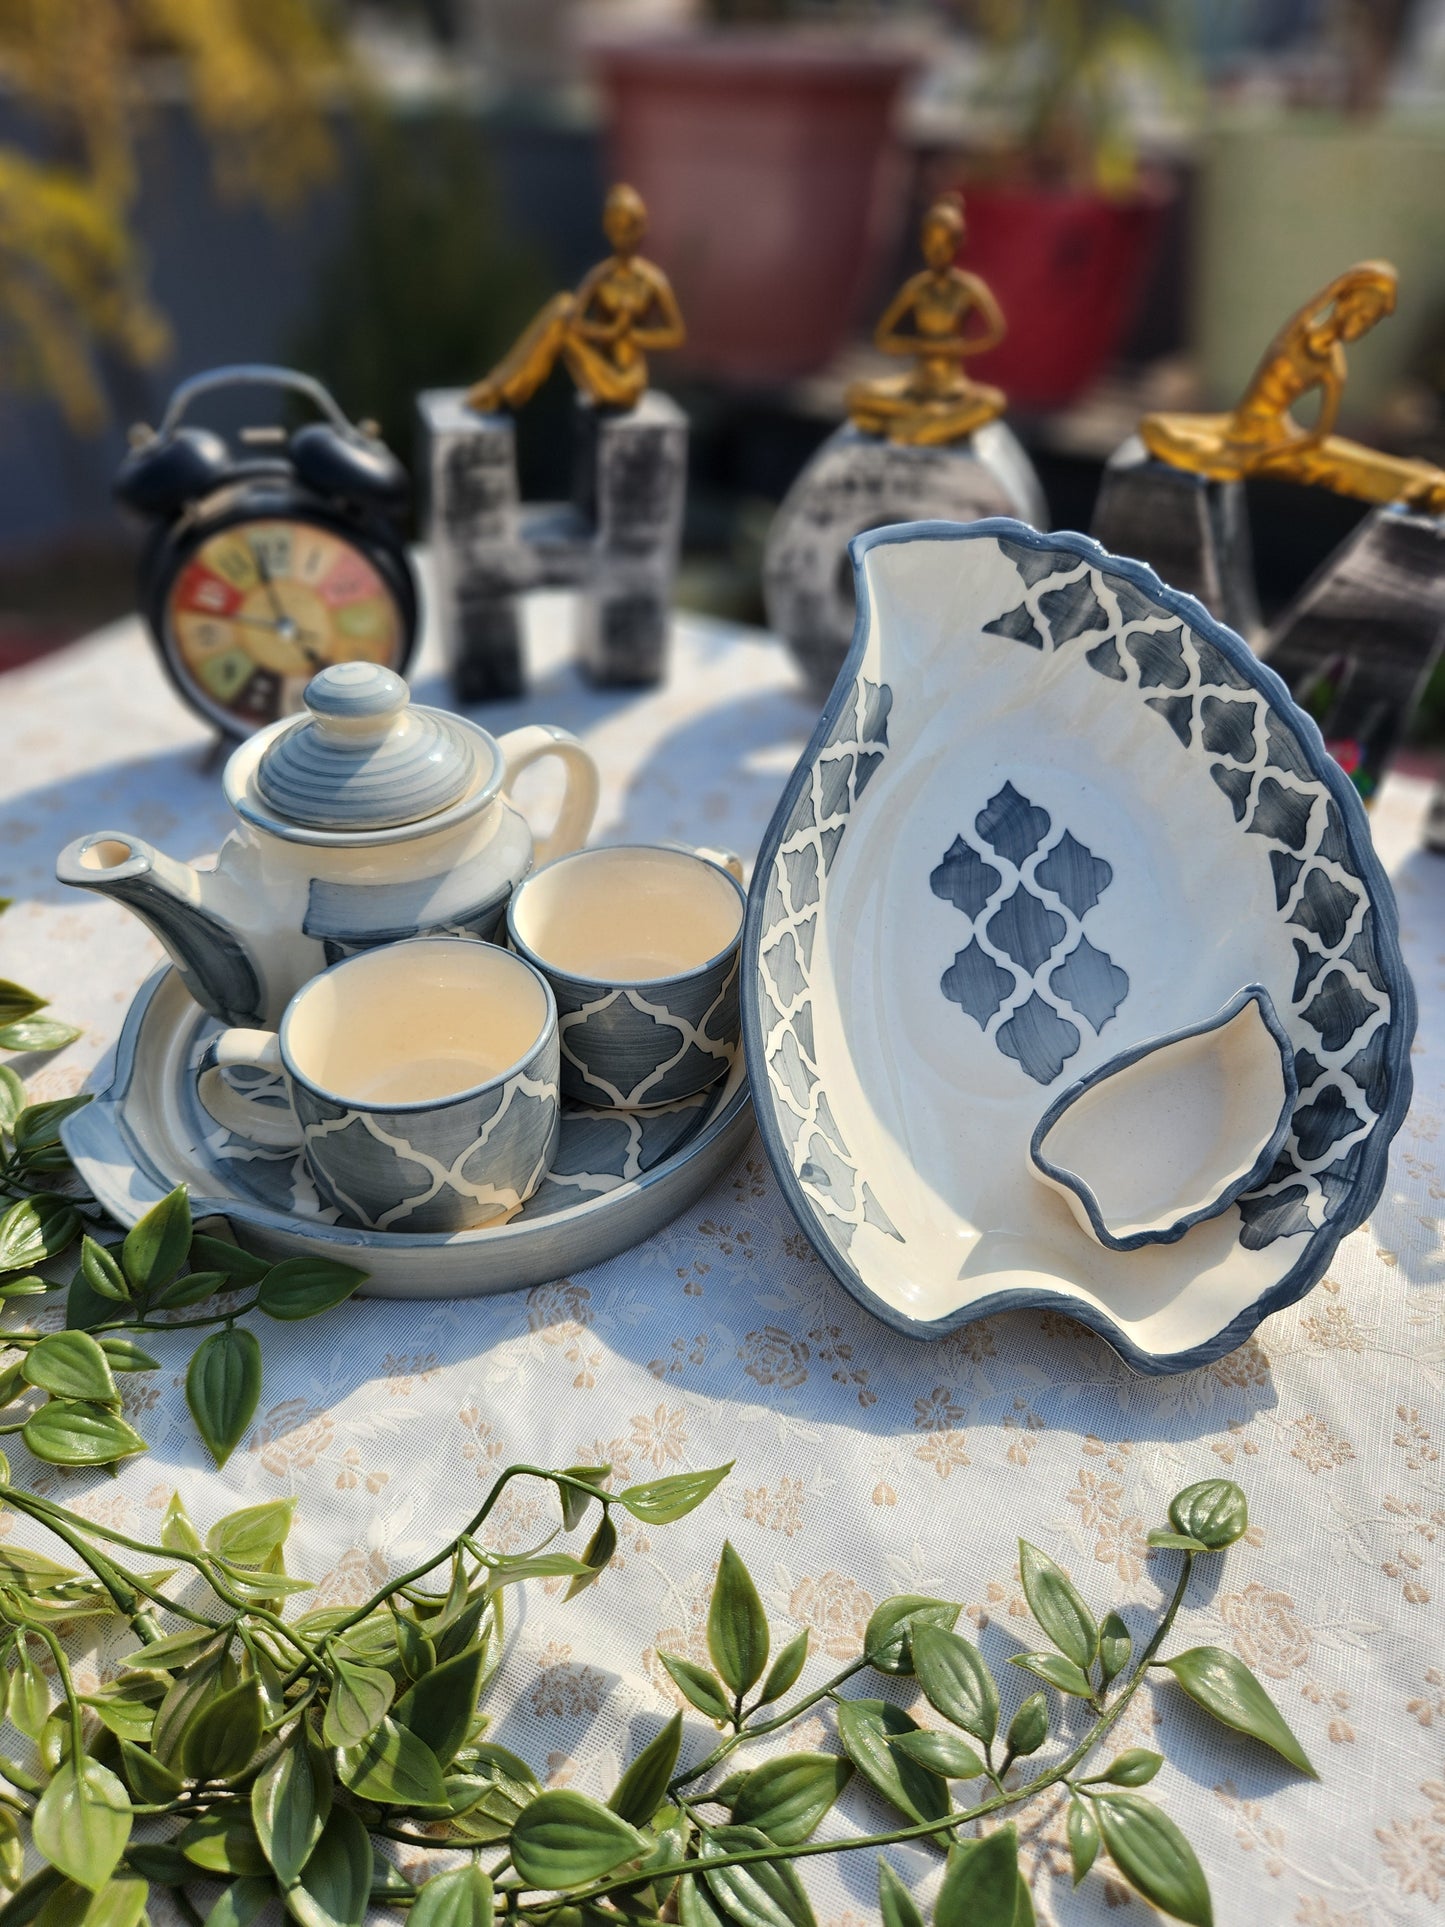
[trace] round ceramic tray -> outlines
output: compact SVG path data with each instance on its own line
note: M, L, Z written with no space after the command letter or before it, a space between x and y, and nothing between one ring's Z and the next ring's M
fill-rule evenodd
M298 1153L266 1149L224 1130L199 1106L195 1067L206 1042L221 1026L195 1005L174 970L165 967L142 984L127 1014L107 1082L62 1127L67 1150L100 1203L127 1227L179 1182L189 1186L194 1216L228 1219L240 1244L266 1257L322 1252L368 1270L367 1295L416 1298L476 1296L541 1283L599 1263L644 1240L695 1200L741 1151L753 1126L741 1053L727 1077L705 1094L650 1113L625 1115L565 1106L557 1160L538 1194L506 1225L451 1234L370 1233L335 1222L336 1213L320 1203ZM251 1095L259 1104L280 1100L259 1080Z
M746 1048L763 1142L798 1218L842 1283L888 1322L917 1335L939 1334L997 1310L1049 1306L1095 1328L1138 1370L1177 1371L1215 1359L1319 1280L1340 1238L1366 1216L1383 1187L1388 1145L1408 1106L1415 1004L1399 948L1395 906L1356 793L1277 677L1197 603L1080 535L1042 535L1014 521L875 530L854 542L859 618L851 653L764 839L749 899L742 988ZM1131 1048L1210 1018L1245 986L1267 989L1292 1051L1298 1088L1284 1142L1266 1175L1174 1243L1104 1250L1030 1171L1029 1140L1058 1093Z

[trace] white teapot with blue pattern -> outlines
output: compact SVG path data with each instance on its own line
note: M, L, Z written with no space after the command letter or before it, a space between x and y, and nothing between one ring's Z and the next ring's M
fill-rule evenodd
M153 929L198 1004L230 1026L274 1026L293 993L327 965L365 948L420 934L495 935L515 885L533 866L581 846L591 826L599 793L597 766L577 739L561 728L532 724L497 739L458 715L412 704L403 678L378 665L358 661L328 666L307 686L305 715L283 720L245 741L229 758L222 782L239 820L210 870L179 863L128 832L100 831L72 841L56 861L59 881L119 899ZM507 793L522 770L548 756L562 763L567 783L554 828L537 840Z

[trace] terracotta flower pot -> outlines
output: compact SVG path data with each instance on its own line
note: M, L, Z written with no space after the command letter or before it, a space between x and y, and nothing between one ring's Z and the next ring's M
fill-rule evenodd
M969 360L970 373L1002 387L1015 407L1043 409L1065 406L1090 386L1117 350L1137 310L1172 196L1167 184L1151 182L1127 198L1109 198L1089 190L1055 190L1032 186L978 185L964 189L968 227L959 262L985 279L998 299L1008 322L1008 335L996 350Z
M689 345L680 357L691 370L740 382L765 383L796 377L825 365L848 337L900 219L905 174L890 132L895 100L913 59L899 50L833 39L752 32L676 37L599 46L592 55L608 101L612 174L637 186L651 213L647 250L670 274L688 324Z

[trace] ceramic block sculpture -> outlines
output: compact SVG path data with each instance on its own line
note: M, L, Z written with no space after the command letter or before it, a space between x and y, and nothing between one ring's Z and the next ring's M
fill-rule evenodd
M657 680L663 670L669 610L680 548L686 481L688 430L686 418L672 399L651 390L627 411L601 408L580 394L576 402L577 446L573 500L558 504L522 504L517 474L515 422L509 413L479 414L465 405L464 390L425 391L419 399L429 493L428 531L433 551L437 599L457 695L466 703L519 695L525 686L520 598L533 588L578 588L578 654L589 674L600 683L644 683Z

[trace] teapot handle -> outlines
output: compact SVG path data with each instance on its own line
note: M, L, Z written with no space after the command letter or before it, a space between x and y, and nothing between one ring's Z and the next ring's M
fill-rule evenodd
M534 862L537 867L582 846L592 825L600 796L600 776L592 755L573 734L559 727L537 724L515 730L498 739L504 762L503 789L509 792L521 771L546 757L555 756L563 763L566 785L557 818L549 835L535 840Z

